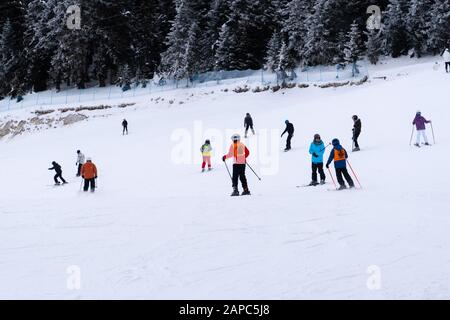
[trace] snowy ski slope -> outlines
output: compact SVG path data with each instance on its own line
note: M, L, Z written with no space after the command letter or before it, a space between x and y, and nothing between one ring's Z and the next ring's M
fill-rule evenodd
M371 76L388 76L387 80L374 80L362 86L333 89L311 88L259 93L222 92L220 87L183 90L155 94L166 101L157 104L148 97L135 99L136 107L124 109L74 125L0 140L0 195L0 298L75 299L116 298L185 299L279 299L342 298L347 299L450 298L450 202L450 173L447 162L450 155L449 96L450 75L433 69L434 59L417 61L401 60L372 69ZM326 143L336 136L349 151L353 113L362 118L361 153L350 153L349 159L364 188L352 191L328 192L332 185L310 188L295 188L310 181L310 159L308 148L314 134L319 132ZM246 140L251 152L249 163L263 176L261 182L247 169L251 197L230 198L231 182L220 158L227 150L232 132L243 132L243 119L246 112L253 114L257 135ZM79 192L80 182L75 176L76 149L92 157L99 170L99 188L95 194ZM437 145L420 149L408 146L412 119L418 109L433 122ZM201 175L199 149L205 138L212 138L214 171ZM284 139L279 138L288 118L296 127L292 152L282 153ZM52 187L53 172L47 170L54 159L63 166L63 174L71 183L62 187ZM80 271L80 290L72 290L73 270ZM121 121L124 117L129 121L130 136L121 136ZM23 110L10 113L21 116Z

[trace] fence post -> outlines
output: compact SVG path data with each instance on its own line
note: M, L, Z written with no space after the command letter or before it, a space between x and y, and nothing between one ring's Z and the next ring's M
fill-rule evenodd
M68 102L68 90L66 87L66 95L65 104L69 103Z
M36 105L37 107L39 100L39 92L37 94Z
M53 90L51 90L51 97L50 104L53 104Z

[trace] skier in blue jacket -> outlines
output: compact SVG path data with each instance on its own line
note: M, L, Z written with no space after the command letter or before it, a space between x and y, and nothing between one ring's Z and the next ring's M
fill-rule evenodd
M347 188L344 181L343 176L344 176L348 183L350 188L354 188L354 183L350 175L347 170L346 165L348 156L347 152L340 144L339 139L333 139L332 143L333 149L331 150L329 158L327 162L326 167L328 169L331 162L334 160L335 169L338 182L340 186L338 190L342 190Z
M312 156L312 180L309 186L315 186L319 184L317 180L317 170L320 175L320 184L325 184L326 177L323 168L323 156L326 148L319 134L314 134L314 140L310 146L309 152Z

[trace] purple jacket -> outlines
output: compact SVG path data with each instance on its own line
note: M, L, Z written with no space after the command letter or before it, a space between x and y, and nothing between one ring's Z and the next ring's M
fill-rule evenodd
M422 116L416 115L415 119L413 121L413 125L416 125L416 129L419 130L425 130L426 128L425 124L427 123L431 123Z

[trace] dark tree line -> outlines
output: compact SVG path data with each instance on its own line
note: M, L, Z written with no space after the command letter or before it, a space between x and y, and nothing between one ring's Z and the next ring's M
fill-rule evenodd
M322 64L352 63L365 55L374 64L382 54L398 57L409 53L418 57L427 54L437 54L450 44L450 0L355 0L98 0L3 0L0 5L0 98L7 96L16 97L30 91L42 91L50 87L75 86L82 89L91 83L102 87L114 83L128 88L134 83L143 85L157 73L177 79L185 79L199 73L222 70L238 70L266 68L273 71L289 71L300 65L307 66ZM369 17L366 10L373 3L382 9L382 30L367 30L366 22ZM67 8L75 4L81 8L81 29L72 30L67 28Z

